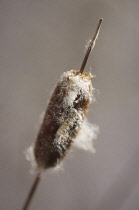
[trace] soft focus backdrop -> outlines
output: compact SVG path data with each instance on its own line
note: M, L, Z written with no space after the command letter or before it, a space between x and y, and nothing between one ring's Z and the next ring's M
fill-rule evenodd
M96 103L91 105L89 115L90 121L99 125L100 131L96 145L97 154L93 155L79 150L73 150L64 161L63 171L47 173L41 182L31 206L29 210L79 210L138 210L139 208L139 68L139 26L138 22L139 18L139 0L67 0L31 0L27 1L21 0L0 0L0 27L1 31L0 42L1 49L0 62L0 210L19 210L22 206L29 189L32 183L34 176L29 174L30 164L25 160L24 151L35 139L39 127L38 120L41 113L45 109L52 90L58 79L63 72L72 69L79 69L84 55L84 48L87 40L94 34L99 18L103 17L104 21L102 26L100 35L95 48L91 55L85 71L92 71L97 77L92 81L95 88L102 92L95 94L97 100Z

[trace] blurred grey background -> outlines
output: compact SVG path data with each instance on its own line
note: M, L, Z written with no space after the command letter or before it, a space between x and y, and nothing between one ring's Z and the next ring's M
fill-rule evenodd
M46 174L46 178L43 178L30 208L30 210L79 210L139 210L139 81L139 23L139 0L95 0L71 0L67 1L61 0L30 0L26 1L22 0L0 0L0 27L1 31L0 42L1 49L0 62L0 210L19 210L22 206L33 180L34 176L29 174L30 164L25 160L24 151L35 139L38 129L38 120L41 113L45 109L52 90L58 79L63 72L72 69L79 69L84 55L84 48L87 40L94 34L99 18L103 17L104 21L102 26L100 35L95 48L90 57L85 71L89 71L91 66L93 74L97 75L93 82L93 86L102 92L95 94L97 102L90 107L89 118L90 121L99 125L100 131L96 145L97 152L95 155L79 150L73 150L70 154L64 161L63 171L55 172Z

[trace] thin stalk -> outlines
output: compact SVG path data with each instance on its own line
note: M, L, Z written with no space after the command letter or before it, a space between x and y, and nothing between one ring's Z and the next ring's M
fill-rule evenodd
M85 67L90 54L90 53L94 47L99 34L100 28L103 20L102 17L99 21L95 34L92 40L90 41L89 46L87 50L84 58L80 69L80 73L83 73Z
M38 175L36 176L30 190L28 195L23 206L22 210L27 210L28 209L32 199L35 193L37 188L40 181L40 174L36 174Z

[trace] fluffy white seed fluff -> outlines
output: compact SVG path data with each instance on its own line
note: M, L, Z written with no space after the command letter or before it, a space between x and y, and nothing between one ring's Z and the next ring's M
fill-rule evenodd
M99 132L99 127L97 125L89 123L87 120L88 119L85 119L77 136L74 141L73 146L74 146L79 149L84 149L82 150L89 151L95 153L96 153L96 150L94 146L94 140L98 139L97 138L97 136Z

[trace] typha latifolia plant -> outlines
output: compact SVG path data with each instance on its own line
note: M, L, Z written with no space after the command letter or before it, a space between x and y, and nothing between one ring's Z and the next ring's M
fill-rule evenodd
M100 19L93 39L89 41L89 45L82 63L80 70L71 70L63 73L57 85L54 90L44 116L36 141L27 151L26 155L27 159L31 161L32 166L36 168L37 175L32 186L22 209L27 210L39 183L42 174L45 170L59 165L70 149L72 145L76 146L85 150L89 150L95 153L95 149L93 145L93 140L97 138L98 128L96 125L92 125L87 121L86 117L88 110L89 105L94 98L93 94L92 79L93 77L91 73L84 72L85 67L90 53L94 47L99 34L100 28L102 23L102 19Z

